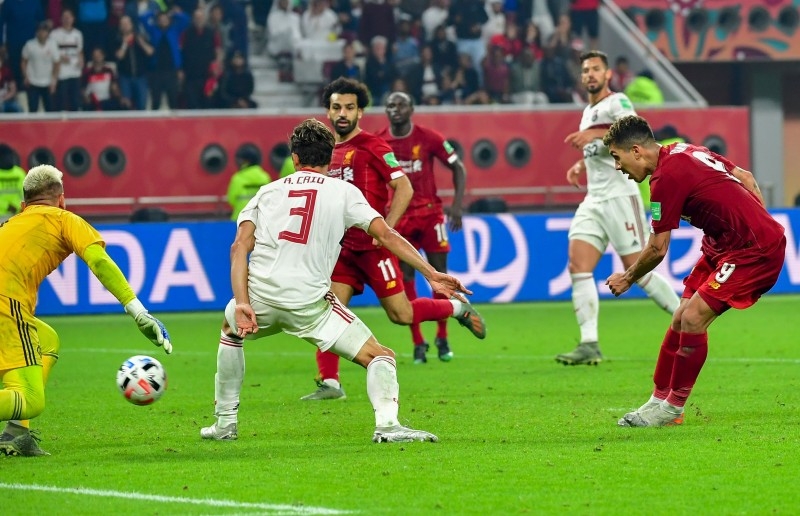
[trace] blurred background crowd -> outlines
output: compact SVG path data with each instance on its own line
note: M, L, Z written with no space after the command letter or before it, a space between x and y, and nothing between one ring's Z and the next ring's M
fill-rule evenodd
M423 105L514 103L519 104L583 103L585 92L580 86L579 53L598 44L598 0L81 0L0 0L0 100L3 112L206 109L270 107L268 98L253 99L259 77L254 75L250 65L255 59L277 70L276 80L314 91L328 81L344 75L366 82L376 105L391 91L406 91ZM636 104L659 104L664 98L648 70L632 71L625 56L614 56L614 91L625 91Z

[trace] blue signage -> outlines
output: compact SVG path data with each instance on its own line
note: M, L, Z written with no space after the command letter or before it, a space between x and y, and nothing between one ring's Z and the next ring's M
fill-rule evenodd
M187 222L183 223L151 223L97 226L107 243L108 252L126 275L139 298L152 312L204 310L221 310L231 297L229 259L230 246L236 233L233 222ZM450 235L452 249L448 263L450 271L475 293L470 300L479 303L570 299L570 280L567 268L567 234L572 214L493 215L464 217L462 231ZM121 307L93 276L79 258L72 254L41 286L37 315L121 312ZM658 268L678 292L682 292L682 281L699 258L701 233L687 224L673 231L668 256ZM787 228L786 264L772 293L800 293L800 249L795 234L800 235L800 210L773 210L773 216ZM601 297L612 297L604 283L609 274L623 269L619 259L609 248L594 273ZM374 294L368 289L363 295L354 297L352 306L378 305ZM419 295L428 295L427 284L420 278L418 285ZM643 292L635 286L626 297L644 297Z

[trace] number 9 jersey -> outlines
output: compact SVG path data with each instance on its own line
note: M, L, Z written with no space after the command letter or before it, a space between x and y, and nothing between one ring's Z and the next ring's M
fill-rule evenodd
M737 167L726 158L703 147L679 142L661 148L658 163L650 178L651 195L652 229L656 234L678 228L681 218L705 232L702 244L703 253L715 260L717 255L731 251L748 251L758 255L772 248L783 238L784 229L765 209L755 195L750 192L730 173Z

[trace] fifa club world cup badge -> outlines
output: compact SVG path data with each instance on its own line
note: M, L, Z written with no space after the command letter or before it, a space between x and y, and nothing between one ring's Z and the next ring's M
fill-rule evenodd
M658 221L662 220L661 219L662 212L661 211L661 203L659 202L651 202L651 212L653 220Z

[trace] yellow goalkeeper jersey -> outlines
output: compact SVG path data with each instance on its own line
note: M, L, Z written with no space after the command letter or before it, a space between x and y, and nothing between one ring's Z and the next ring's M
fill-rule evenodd
M41 205L30 205L0 226L0 294L25 304L30 313L34 313L40 285L46 276L55 270L73 251L82 258L86 248L93 243L105 244L97 230L79 216L57 207Z

